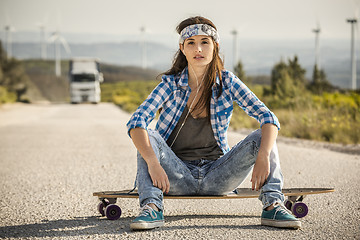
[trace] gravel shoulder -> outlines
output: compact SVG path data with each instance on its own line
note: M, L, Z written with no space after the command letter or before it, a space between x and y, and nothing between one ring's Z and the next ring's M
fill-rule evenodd
M127 189L132 188L136 172L136 152L127 133L125 125L130 116L113 105L104 103L96 105L41 104L35 105L20 104L0 106L0 239L7 239L246 239L360 239L360 192L359 187L360 152L357 146L331 145L303 140L279 138L278 145L285 182L283 187L333 187L337 190L333 193L308 196L305 201L309 207L309 213L302 221L303 227L299 230L286 230L260 226L261 203L256 199L213 200L165 200L165 227L149 231L131 232L128 225L138 212L138 201L134 199L125 199L118 202L124 212L118 221L110 221L100 217L96 210L98 200L91 194L96 191ZM246 132L228 132L229 144L233 145L246 136ZM240 187L251 187L248 177Z

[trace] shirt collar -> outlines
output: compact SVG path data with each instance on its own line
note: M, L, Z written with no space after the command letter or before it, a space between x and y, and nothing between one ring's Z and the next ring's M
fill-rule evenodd
M188 67L185 67L181 73L180 76L179 82L179 86L184 87L188 86Z
M220 85L220 80L218 75L217 74L215 84L213 85Z

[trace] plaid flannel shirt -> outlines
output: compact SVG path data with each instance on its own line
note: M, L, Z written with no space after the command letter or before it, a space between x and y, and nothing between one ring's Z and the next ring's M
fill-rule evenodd
M276 125L280 130L280 124L277 118L255 95L244 83L230 71L222 70L222 94L217 98L220 81L218 77L212 89L212 95L210 105L210 120L215 139L224 153L230 150L227 140L227 132L233 110L233 102L236 102L249 116L255 118L260 124L260 128L263 124L270 123ZM178 122L188 100L191 90L188 84L188 71L187 67L181 73L174 75L163 75L162 80L132 115L127 125L128 133L132 129L137 127L146 129L157 113L158 109L161 109L157 123L156 129L166 141Z

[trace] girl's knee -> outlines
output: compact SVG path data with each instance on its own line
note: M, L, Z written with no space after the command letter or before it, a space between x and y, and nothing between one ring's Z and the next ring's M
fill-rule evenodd
M167 145L165 141L159 133L158 131L154 130L148 130L148 134L150 143L153 149L155 154L159 160L160 161L163 156L164 158L164 150L165 150Z
M151 146L152 144L153 149L157 148L158 146L161 142L162 137L161 136L158 132L159 131L153 130L147 130L150 142Z
M256 143L257 147L259 147L260 146L262 134L261 133L261 129L258 129L254 131L245 138L244 141L252 141Z
M150 129L148 130L147 130L150 141L153 141L151 140L158 142L162 139L162 138L158 131Z

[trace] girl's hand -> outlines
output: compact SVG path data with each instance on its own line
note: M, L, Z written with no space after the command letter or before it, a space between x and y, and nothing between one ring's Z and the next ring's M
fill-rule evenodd
M270 168L269 155L259 152L253 169L251 181L252 183L252 190L256 189L254 190L258 191L263 186L268 177L270 172Z
M168 193L170 189L170 184L168 178L168 177L165 171L162 167L159 162L157 162L148 166L148 170L153 183L153 186L157 187L163 191L163 192Z

